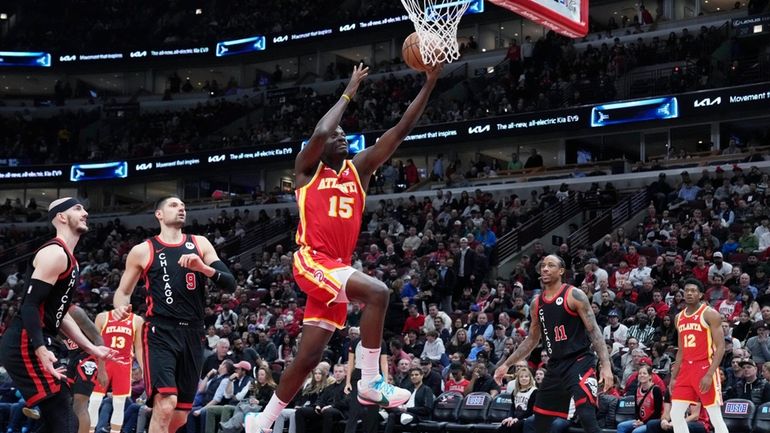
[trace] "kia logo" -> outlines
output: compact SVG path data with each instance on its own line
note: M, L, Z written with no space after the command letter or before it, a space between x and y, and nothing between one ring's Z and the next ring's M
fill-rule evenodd
M75 55L63 55L65 56L60 56L59 59L60 62L68 62L77 60Z
M356 26L355 22L351 24L349 24L342 26L340 26L339 29L340 32L344 32L348 31L355 30Z
M709 98L705 98L700 100L696 100L693 104L695 108L706 107L716 105L720 105L721 103L721 97L718 97L714 99Z
M490 132L491 127L490 123L485 125L478 125L473 127L469 127L468 129L468 133L471 134L477 134L486 132Z
M138 171L141 171L148 170L153 168L153 163L149 162L151 163L146 163L136 164L135 168L137 172Z
M216 163L225 161L226 157L224 154L220 154L222 155L217 155L209 156L208 158L208 162L211 163Z
M288 41L288 35L284 35L282 36L278 36L273 38L273 43L279 43Z
M147 55L147 51L135 51L130 53L130 57L133 58L137 58L146 57Z

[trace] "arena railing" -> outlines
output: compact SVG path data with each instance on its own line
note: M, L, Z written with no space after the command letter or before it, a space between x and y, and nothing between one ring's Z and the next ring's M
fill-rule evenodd
M567 238L567 243L571 246L573 251L577 251L577 246L589 246L596 242L608 233L630 220L637 214L647 208L649 201L648 190L644 188L624 198L614 206L604 210L599 213L591 220L583 223L580 227Z
M497 249L499 265L502 265L511 260L523 247L536 239L540 238L569 219L579 214L582 210L578 197L574 194L573 196L561 202L534 215L524 224L504 235L497 241Z

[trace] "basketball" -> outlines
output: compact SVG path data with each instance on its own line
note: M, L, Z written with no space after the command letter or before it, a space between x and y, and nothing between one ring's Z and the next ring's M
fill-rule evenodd
M417 71L426 71L429 69L423 61L420 51L420 41L417 33L413 32L404 40L402 48L402 57L407 66Z

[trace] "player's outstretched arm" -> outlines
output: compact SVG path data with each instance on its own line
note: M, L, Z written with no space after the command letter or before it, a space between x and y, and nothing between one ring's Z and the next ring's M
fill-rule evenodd
M679 334L677 347L680 348L677 352L674 361L671 366L671 369L669 385L669 391L673 390L674 384L680 370L682 364L683 358L683 352L681 349L683 346L682 336L683 335ZM678 327L677 326L677 319L675 318L674 328Z
M529 332L526 338L521 342L516 350L495 370L494 379L498 384L502 384L502 380L505 375L516 362L526 358L537 346L541 339L541 327L539 319L537 316L537 298L531 302L530 309L530 323Z
M149 263L150 253L147 242L142 242L131 249L127 257L125 270L122 276L117 289L114 295L113 304L114 308L113 313L113 318L117 320L122 320L126 318L131 310L130 298L137 284L146 264Z
M711 307L707 307L703 314L705 320L708 325L714 347L714 352L712 357L710 366L700 383L701 392L707 392L711 386L713 381L713 377L720 366L725 350L725 342L724 333L721 324L721 318L719 313Z
M299 153L295 161L295 170L296 176L303 176L309 179L313 174L321 157L325 143L338 127L342 116L350 101L356 93L360 84L368 75L369 68L362 63L354 67L350 80L343 94L332 107L318 122L312 135L307 144ZM297 186L304 186L304 183Z
M612 388L614 380L609 354L603 337L601 328L597 324L596 318L587 295L581 289L574 289L570 291L571 296L569 296L568 301L570 308L577 312L581 318L594 349L599 359L600 367L600 376L599 380L603 383L605 392Z
M72 305L68 311L67 315L71 317L87 339L95 345L100 346L105 345L99 328L95 323L91 321L86 312L80 307L76 305ZM104 312L99 314L105 314Z
M203 236L193 235L194 239L200 250L201 256L194 254L186 254L180 257L179 262L180 266L203 274L214 281L218 287L230 290L235 290L235 279L228 267L219 258L214 247L208 239Z
M443 64L438 64L431 71L427 72L427 78L421 90L411 103L398 123L382 135L374 146L368 148L356 155L353 160L364 187L368 187L368 181L372 174L385 162L389 159L401 143L414 127L423 113L440 74L443 68Z

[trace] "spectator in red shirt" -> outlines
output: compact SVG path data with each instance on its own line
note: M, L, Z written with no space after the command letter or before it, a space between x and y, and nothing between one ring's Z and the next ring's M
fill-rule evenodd
M638 293L633 290L634 288L632 282L629 280L625 280L620 288L620 289L616 295L616 299L620 299L628 301L632 303L635 303L638 297Z
M643 24L652 24L654 21L652 16L650 12L646 9L644 5L639 5L640 10L641 20ZM661 388L664 389L666 388Z
M660 289L655 289L653 292L653 302L646 308L652 307L655 309L657 318L661 319L667 315L669 311L670 307L663 299Z
M692 273L694 278L698 279L700 281L705 285L709 285L708 276L708 272L709 268L706 264L705 259L702 255L698 255L696 262L696 266L692 268Z
M410 304L408 308L408 316L403 326L402 333L406 333L411 330L415 331L419 334L420 329L424 326L425 316L419 313L416 305Z
M636 391L638 385L637 380L638 375L638 371L636 371L630 375L626 382L624 387L624 391L625 395L633 395ZM667 389L667 386L661 377L657 373L652 373L652 380L653 384L663 390ZM644 357L639 361L639 365L646 365L652 367L652 359L648 357Z
M638 265L639 255L635 246L629 245L627 254L625 254L624 258L630 268L636 268Z
M414 163L411 158L406 160L406 164L404 168L405 179L408 187L412 186L420 181L419 174L417 168Z
M465 389L470 382L469 380L464 377L464 369L463 365L457 362L453 362L450 366L450 373L444 384L444 392L454 391L459 392L465 394Z

